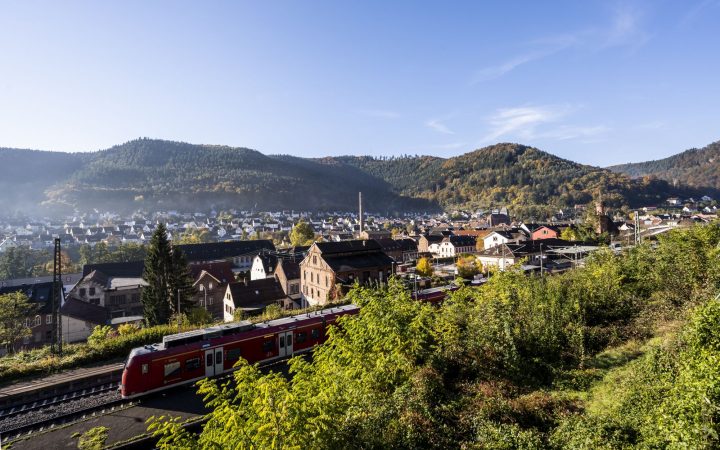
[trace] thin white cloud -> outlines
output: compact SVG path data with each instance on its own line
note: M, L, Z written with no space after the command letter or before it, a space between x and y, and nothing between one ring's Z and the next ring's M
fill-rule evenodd
M577 125L560 123L574 108L568 105L553 105L531 106L524 106L498 109L487 121L490 130L481 140L481 144L492 143L502 139L518 139L523 141L546 139L558 141L566 140L596 138L609 131L609 127L602 125Z
M561 36L552 36L535 40L531 44L534 46L541 46L542 48L515 56L499 64L485 67L476 71L473 76L470 83L472 85L482 82L498 78L506 74L523 65L551 56L568 48L578 43L577 37L570 35L563 35Z
M401 117L401 114L397 112L389 110L367 109L356 110L357 113L363 115L370 117L385 119L396 119Z
M589 28L572 33L538 38L528 42L529 46L537 48L510 58L498 64L487 66L476 71L471 78L470 84L472 85L499 78L512 71L522 66L554 55L568 49L579 48L594 50L616 47L629 47L634 50L642 46L650 40L651 36L642 26L643 13L639 10L626 6L621 6L614 10L610 24L603 27Z
M539 59L550 54L545 52L537 52L518 56L508 60L498 65L485 67L477 71L471 80L471 84L476 84L485 81L487 81L498 78L522 65Z
M720 1L716 0L704 0L697 3L688 10L681 18L679 22L679 26L684 27L689 25L703 12L709 8L715 8L720 6Z
M508 137L512 136L516 137L527 138L534 136L536 127L541 124L555 121L567 113L568 106L549 106L524 106L509 108L501 108L489 119L490 131L482 138L482 142L491 142L503 137Z
M431 119L425 122L425 126L439 133L446 134L451 134L449 135L456 134L438 119Z
M561 125L561 126L537 133L534 137L537 139L549 139L559 141L577 139L584 139L596 137L609 131L608 127L603 125L589 126Z
M614 11L612 23L610 27L605 33L604 41L602 47L628 46L634 49L638 48L646 43L650 38L650 34L644 30L641 23L642 21L643 13L636 9L626 5L618 8Z

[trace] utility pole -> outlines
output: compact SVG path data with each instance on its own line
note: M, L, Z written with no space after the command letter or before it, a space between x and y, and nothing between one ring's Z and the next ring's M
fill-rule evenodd
M179 288L177 293L178 301L177 313L178 319L178 330L181 326L181 309L180 311L181 305L181 291Z
M543 262L542 243L540 243L540 270L541 278L543 275Z
M61 264L61 254L60 239L55 237L54 242L53 275L52 302L52 313L51 318L52 322L51 335L52 342L51 347L52 352L61 355L62 353L62 325L59 310L61 306L63 292Z

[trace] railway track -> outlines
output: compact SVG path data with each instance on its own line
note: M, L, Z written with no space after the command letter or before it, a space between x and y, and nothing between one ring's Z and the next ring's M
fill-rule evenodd
M14 411L7 411L4 417L0 418L0 443L3 444L28 435L80 420L98 413L102 414L137 402L122 399L116 386L107 386L93 390L85 390L67 394L67 399L57 398L46 403L40 402L38 404L24 405Z
M119 385L116 383L108 383L103 385L88 388L46 398L29 403L25 403L0 410L0 433L2 430L1 425L6 419L27 413L33 411L46 408L80 398L96 395L100 393L117 390Z

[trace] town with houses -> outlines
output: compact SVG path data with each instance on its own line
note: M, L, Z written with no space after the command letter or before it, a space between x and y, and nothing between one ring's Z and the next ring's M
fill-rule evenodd
M362 200L358 212L318 212L282 211L277 212L231 211L134 213L130 218L107 212L80 213L64 219L0 218L0 255L20 246L35 250L51 250L57 238L63 250L103 244L110 248L125 244L147 245L158 223L166 224L168 240L184 252L194 284L194 305L206 310L215 322L230 322L260 314L271 304L288 311L322 305L339 300L354 284L383 284L393 275L403 280L416 293L459 282L482 284L493 271L517 267L528 273L553 274L581 265L587 255L607 244L616 251L676 228L710 221L718 217L714 199L705 196L701 200L670 198L660 207L645 207L626 216L618 213L609 216L602 201L597 201L589 215L585 205L559 211L548 221L517 220L506 207L488 211L458 211L440 214L406 214L398 218L362 212ZM84 342L97 325L141 324L144 320L142 299L144 260L86 264L78 271L62 274L63 298L59 313L64 343ZM36 348L52 343L52 275L32 278L0 280L0 294L22 291L37 305L37 313L25 321L33 333L15 343L15 350ZM315 236L307 245L292 245L288 236L298 222L308 223ZM606 241L580 239L570 232L590 217L595 217L593 230ZM471 257L477 269L462 279L457 262ZM416 273L416 264L423 258L430 262L433 275ZM182 236L202 236L201 242L185 243Z

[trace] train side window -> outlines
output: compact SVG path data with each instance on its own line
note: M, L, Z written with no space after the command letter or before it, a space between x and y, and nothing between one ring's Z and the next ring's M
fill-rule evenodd
M272 340L265 340L263 343L263 351L265 352L269 352L273 350L274 344L274 340L270 339Z
M142 364L141 369L142 374L147 374L149 369L147 362L146 364Z
M305 342L307 337L307 333L305 332L298 332L296 335L296 343L300 343Z
M181 370L180 363L179 361L175 361L164 365L164 375L166 378L178 375L179 374Z
M284 336L280 336L279 340L279 344L280 348L283 348L285 345L285 338Z
M200 358L192 358L194 359L189 359L185 361L185 368L187 371L191 371L199 369L201 366Z
M213 355L212 353L208 353L206 356L206 366L209 367L213 366Z
M238 360L239 359L241 354L241 350L239 348L235 348L233 349L229 349L226 354L227 355L227 359L230 361Z
M319 339L320 335L320 333L319 329L316 328L311 330L311 335L313 339Z

